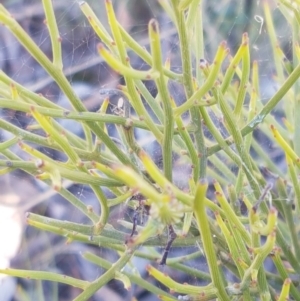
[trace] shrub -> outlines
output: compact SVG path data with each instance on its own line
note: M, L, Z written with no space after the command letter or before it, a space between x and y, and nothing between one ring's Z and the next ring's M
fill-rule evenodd
M41 271L9 269L1 270L4 274L67 284L83 290L74 300L87 300L112 279L120 280L128 290L132 282L165 300L231 300L285 300L289 298L300 301L300 295L295 278L300 272L299 216L300 204L300 191L297 177L300 148L299 140L300 124L297 119L299 108L299 78L300 73L298 40L299 20L298 2L280 1L279 9L289 22L292 35L292 59L287 59L277 40L268 2L263 2L264 18L256 16L259 21L265 20L273 54L275 71L274 79L278 85L278 91L264 103L260 94L258 61L251 62L248 33L244 33L238 50L231 56L225 42L220 44L211 63L205 59L202 20L202 1L186 0L159 1L171 20L178 34L182 72L174 72L171 59L163 60L159 23L153 19L148 24L150 50L145 49L128 34L116 18L111 1L106 0L105 5L109 28L109 32L86 2L79 3L81 10L100 39L97 50L106 63L124 78L124 83L115 90L101 90L106 97L98 112L88 112L63 72L62 45L51 0L44 0L43 4L52 47L52 61L47 57L4 7L0 6L0 20L56 83L72 105L72 109L68 110L19 84L1 71L0 107L10 110L25 112L35 120L36 125L25 130L1 118L0 127L15 136L0 144L2 174L20 169L49 185L90 220L83 224L55 219L29 212L26 217L28 225L66 237L69 243L78 241L118 252L119 256L115 262L110 262L90 252L83 252L82 257L107 271L91 282L48 271ZM63 186L65 180L90 186L101 207L100 213L86 204ZM145 258L151 262L147 267L149 274L168 289L163 289L144 279L131 268L126 269L135 257ZM134 209L133 222L121 221L113 227L110 218L113 207L123 203ZM279 147L286 158L286 170L280 170L267 154L268 149L259 143L261 138ZM157 263L198 278L204 285L176 283L171 274L162 273ZM160 160L136 138L140 130L156 141L161 155ZM85 138L75 135L58 123L63 118L81 124ZM184 262L198 258L203 254L208 266L208 274ZM199 245L200 250L190 249L182 256L168 258L169 249ZM147 64L148 70L138 70L132 66L128 56L129 51ZM62 161L51 157L39 150L40 146L55 150L68 159ZM110 113L106 112L111 94L118 95L118 106ZM184 99L179 101L169 87L174 83L184 91ZM31 159L24 160L9 148L17 144ZM110 123L116 125L119 139L109 136L107 128ZM145 225L136 224L140 213L149 215ZM156 86L157 94L150 93L146 81ZM185 167L183 175L179 180L174 172ZM285 119L272 115L276 108ZM166 247L162 255L154 247ZM198 66L193 73L194 60ZM266 265L269 258L274 263ZM33 134L33 129L41 130Z

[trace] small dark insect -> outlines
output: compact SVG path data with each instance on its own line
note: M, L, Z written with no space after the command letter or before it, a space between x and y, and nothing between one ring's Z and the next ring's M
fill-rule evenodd
M150 206L145 204L144 197L140 194L138 194L134 196L133 195L132 200L138 200L138 206L135 208L133 216L133 224L132 231L130 237L132 237L136 231L137 226L139 217L141 218L140 220L141 222L139 223L143 224L144 222L144 216L146 215L148 216L149 214Z
M133 217L133 224L132 231L130 237L131 237L135 234L138 223L139 215L141 218L141 222L139 223L144 224L144 220L143 219L144 215L149 215L149 212L151 207L149 205L145 204L144 197L140 194L138 194L131 198L137 200L138 200L139 203L134 212ZM172 225L168 225L168 240L162 257L159 264L161 265L165 265L166 263L167 258L172 245L177 236Z
M125 112L124 114L124 107L123 109L124 104L124 100L123 98L119 98L118 103L116 106L112 104L111 103L112 108L112 112L117 115L122 116L124 116Z

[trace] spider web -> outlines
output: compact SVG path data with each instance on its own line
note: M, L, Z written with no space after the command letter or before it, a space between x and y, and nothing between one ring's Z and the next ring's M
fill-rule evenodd
M102 100L98 90L115 89L122 81L119 75L108 67L96 51L99 39L95 34L79 8L77 1L53 1L56 13L57 22L62 40L64 71L75 91L82 100L89 111L99 110ZM218 46L223 40L227 41L232 54L236 52L241 42L242 33L248 31L250 39L251 53L251 60L257 60L260 68L261 98L263 102L268 100L278 88L273 76L275 72L271 48L260 1L248 6L251 1L222 1L212 0L205 1L203 14L204 24L205 60L212 62ZM120 22L143 47L149 48L147 29L149 18L155 18L159 21L162 38L162 47L164 60L171 57L171 68L176 72L181 72L179 42L172 23L156 2L143 0L138 7L138 1L114 1ZM0 54L0 67L13 79L65 108L70 110L70 103L60 91L56 84L5 29L1 29ZM14 190L21 192L23 204L29 201L26 192L32 197L32 204L35 205L43 201L45 205L38 209L56 218L82 222L81 215L69 206L62 199L55 196L48 197L48 188L36 180L30 179L23 173L15 173L10 178L10 185L12 190L12 182L21 179L19 188L14 185ZM5 7L10 10L15 17L49 58L51 58L51 45L47 28L44 23L44 14L40 1L4 1ZM288 24L282 22L280 14L274 5L273 9L277 26L278 40L289 59L291 54ZM73 185L70 189L83 203L93 206L95 210L99 210L99 205L91 190L83 185ZM22 128L32 124L34 120L27 118L24 114L2 110L1 114L3 118ZM171 82L170 86L171 92L177 103L184 102L184 90L177 84ZM98 1L89 1L97 16L107 25L103 3ZM145 62L129 53L132 66L137 69L144 70L150 68ZM83 135L81 126L77 127L71 122L65 120L64 127L78 135ZM199 259L188 263L193 267L203 270L208 270L205 260ZM188 251L195 250L195 248L183 248L175 249L171 252L171 256L183 254ZM132 219L125 211L124 205L117 210L117 218L123 218ZM59 155L51 150L43 148L43 152L53 158ZM108 129L111 135L119 138L115 128L111 125ZM258 137L259 143L264 144L265 149L270 149L269 142ZM7 132L1 131L1 141L7 140L10 136ZM154 96L156 92L155 86L149 84L148 89ZM154 158L159 155L159 150L149 148ZM143 146L147 147L147 143L142 141L142 137L146 133L142 132L138 136ZM223 135L228 134L223 129L221 120L218 128ZM45 260L54 264L55 258L53 254ZM180 166L176 174L182 173L186 175L187 171ZM188 283L202 284L196 277ZM175 275L179 281L186 281L183 275ZM50 235L45 238L52 242L56 240ZM194 61L193 73L199 65ZM112 105L117 106L116 99L112 99ZM70 265L63 272L70 273ZM94 277L95 267L93 273L86 278ZM217 170L217 166L211 162L213 168ZM16 153L20 155L20 150L15 148ZM118 287L120 294L125 292ZM102 273L98 268L96 275ZM278 153L274 153L274 157L279 157ZM141 267L140 273L146 273ZM282 110L278 109L279 115ZM231 167L233 173L235 168Z

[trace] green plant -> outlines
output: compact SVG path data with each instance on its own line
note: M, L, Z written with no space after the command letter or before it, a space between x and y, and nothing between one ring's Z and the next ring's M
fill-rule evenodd
M19 168L48 184L88 218L91 223L83 224L52 219L31 213L27 213L27 223L31 226L67 237L69 243L75 240L120 252L119 260L111 263L91 253L84 253L82 257L107 270L92 283L51 272L7 269L0 272L15 276L66 283L83 290L74 300L87 300L98 290L114 278L123 282L126 289L133 282L166 300L176 300L174 294L187 295L182 300L231 300L273 300L300 299L300 293L292 276L300 273L299 215L300 209L300 192L297 176L300 160L299 87L298 79L300 74L298 37L300 17L298 1L280 1L279 9L289 22L293 37L292 44L293 56L291 62L287 60L277 41L268 3L263 3L266 24L272 47L279 89L266 103L262 103L259 91L258 62L251 64L249 38L245 32L238 51L231 57L225 42L221 43L211 64L204 59L202 16L202 0L183 0L159 1L177 29L181 51L182 73L172 72L169 60L163 62L159 26L156 20L150 20L149 27L150 51L145 50L126 32L116 19L111 1L105 0L105 6L110 28L109 33L86 2L79 3L81 10L102 42L98 47L99 53L111 68L118 71L124 78L126 85L118 87L122 100L119 114L106 114L109 99L105 99L99 112L88 112L74 92L63 71L60 39L51 0L42 0L52 45L53 60L51 62L4 7L0 5L0 20L54 80L69 100L73 109L68 111L49 101L46 97L32 92L0 72L0 107L30 113L44 134L38 135L0 119L0 127L16 136L0 144L2 175ZM149 220L128 238L134 224L122 222L129 231L114 228L109 223L110 209L136 195L144 200L137 206L149 206ZM280 147L286 156L287 174L270 160L252 134L258 126L267 139ZM69 192L62 184L65 179L90 186L100 203L101 213L96 212ZM137 127L149 131L162 148L162 171L135 139L134 131ZM209 275L182 263L188 260L200 257L202 253L198 251L178 257L167 259L170 247L193 246L198 243L203 250L209 269ZM123 269L134 256L145 258L155 262L147 267L149 274L170 289L172 294L146 281L138 275ZM209 282L206 286L180 284L153 266L157 260L175 269ZM174 157L191 166L188 185L184 190L177 187L173 180ZM85 139L80 138L62 128L56 119L70 119L80 123L84 129ZM185 101L177 106L168 89L169 80L181 84L185 92ZM66 155L66 163L54 160L27 142L54 149ZM127 55L128 49L149 65L149 71L139 71L132 68ZM107 133L106 124L117 124L122 145L121 149ZM24 161L8 148L16 144L31 157L33 161ZM286 118L282 124L271 114L280 101ZM258 162L275 174L272 185L258 166ZM221 118L228 136L222 135L214 122L213 115ZM153 81L157 88L157 96L151 96L143 81ZM217 179L209 188L215 190L215 203L208 197L208 179ZM268 256L274 261L275 271L267 271L263 265ZM163 257L152 248L163 245L167 247ZM106 187L116 196L109 200L102 187ZM201 64L193 75L192 58ZM229 271L238 279L233 283L226 279ZM151 254L138 249L142 245L152 250ZM132 198L128 204L134 208L138 202ZM149 105L155 116L151 116L144 103ZM259 156L250 155L252 148ZM213 138L203 133L207 129ZM190 118L182 118L187 111ZM241 212L240 198L245 212ZM234 77L240 84L235 84Z

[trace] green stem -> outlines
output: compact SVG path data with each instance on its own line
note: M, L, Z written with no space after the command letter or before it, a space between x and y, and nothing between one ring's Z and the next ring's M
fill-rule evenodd
M244 171L255 196L259 198L260 192L260 188L256 180L253 175L251 163L248 150L245 147L242 135L240 131L237 123L235 117L231 111L229 106L225 100L222 92L218 89L217 96L218 94L221 109L224 115L224 119L227 124L236 146L238 152L242 162L242 167Z
M284 213L284 217L290 234L295 256L299 259L300 255L300 247L298 235L298 232L296 228L293 214L292 209L292 204L293 206L292 200L289 199L288 196L286 189L286 185L280 177L277 181L277 185L279 197L283 199L282 204L283 209Z
M120 256L120 257L104 274L94 281L88 285L84 291L78 296L73 300L76 301L82 301L89 300L90 297L97 291L112 279L114 278L116 272L121 270L128 262L131 258L133 256L134 250L128 249Z
M280 275L282 280L289 278L289 274L280 256L280 252L279 249L275 249L275 251L273 255L272 256L273 261L279 274ZM291 283L290 291L292 296L296 299L294 300L300 300L300 293L293 283Z
M51 42L52 47L53 65L60 70L62 70L63 66L62 59L61 40L62 40L59 34L59 33L55 16L53 7L52 2L51 0L42 0L45 13L46 17L46 23L49 31Z
M128 95L126 95L132 106L135 110L139 117L139 118L143 119L154 135L159 143L162 143L163 135L158 129L145 108L143 104L140 96L137 91L134 83L134 79L128 76L124 76L126 84ZM128 58L125 47L116 17L113 8L111 1L107 0L106 2L106 9L109 22L111 28L115 43L116 43L121 63L126 66L131 67Z
M64 221L59 220L39 215L32 213L27 213L27 220L31 223L38 222L36 223L49 225L53 229L60 229L80 234L92 236L96 235L99 236L96 232L97 230L93 224L89 225L75 223L64 220ZM111 239L110 243L119 241L120 246L125 239L126 234L114 229L110 224L106 224L101 233L101 237ZM51 228L48 229L51 230Z
M35 134L29 132L13 125L2 119L0 119L0 128L1 128L17 136L22 140L26 140L32 142L41 146L49 147L49 148L61 151L61 149L58 145L57 143L50 143L48 139ZM105 161L101 154L99 153L93 153L80 149L73 147L76 152L77 152L78 156L85 160L93 160L103 162Z
M204 58L204 42L203 31L204 33L203 26L203 2L204 1L200 0L196 8L194 7L194 3L197 3L194 0L190 8L190 12L192 10L196 12L195 18L196 21L193 22L194 26L194 33L196 42L195 43L195 48L196 50L195 55L196 59L196 63L200 62L200 60ZM198 84L201 85L203 84L204 78L203 74L200 69L201 68L196 68L196 76ZM189 23L189 19L190 13L187 18L187 27Z
M85 107L81 101L75 93L70 84L64 75L62 71L52 64L46 56L23 29L10 15L4 8L5 7L1 6L0 15L0 20L7 26L17 39L25 48L38 62L47 72L55 81L70 101L72 105L77 111L82 112L86 111ZM111 151L122 163L130 166L131 162L128 157L124 154L105 132L103 131L99 125L93 122L86 122L87 124L99 139L104 142Z
M200 38L203 42L203 32L202 21L202 17L201 13L199 14L201 10L202 2L202 0L192 0L188 9L188 14L186 20L186 25L189 32L192 32L193 27L197 28L194 32L196 36L201 36ZM196 47L196 51L201 50L197 47ZM199 51L199 55L203 54L201 51ZM202 45L204 45L205 44L201 43L201 48L203 49ZM179 10L181 10L180 8L179 6ZM200 27L197 26L200 25ZM198 37L195 38L198 39ZM196 61L199 62L199 60Z
M152 65L155 70L159 71L160 76L156 81L159 96L162 101L163 105L164 117L164 133L162 142L163 164L164 173L166 178L172 183L172 163L173 159L172 152L172 147L174 124L174 119L170 97L163 72L163 66L161 50L160 43L160 38L158 24L156 20L151 20L149 24L149 36L153 60Z
M97 185L91 185L91 187L100 203L101 211L100 218L98 223L96 223L95 228L96 228L95 233L99 235L106 224L108 220L109 216L109 212L110 212L107 199L101 188Z
M34 206L42 202L42 201L50 198L50 194L53 194L58 193L64 198L73 206L83 213L86 216L94 223L96 223L99 219L98 215L96 213L89 209L89 206L87 205L79 199L66 188L63 186L70 186L70 184L64 185L64 183L59 191L55 191L51 190L46 192L41 195L39 195L22 206L20 208L23 212L27 211ZM51 182L46 180L43 182L45 183L50 186L51 186ZM72 185L72 182L68 182L71 183Z
M171 298L174 298L174 300L178 300L176 298L169 294L164 291L155 285L152 284L148 281L143 279L143 278L133 274L126 271L122 271L122 274L126 275L129 279L140 287L142 287L147 290L153 293L158 295L167 296ZM93 254L89 252L85 252L82 256L89 261L107 270L109 270L112 266L112 264L104 259Z
M300 76L300 65L298 65L293 71L290 75L285 81L279 89L271 98L260 111L246 126L242 128L241 132L242 136L245 136L254 131L254 130L259 124L263 122L266 117L276 106L283 98L288 92ZM221 149L220 145L215 145L208 148L208 156L220 150ZM232 137L226 138L226 143L229 145L233 143Z
M57 273L41 271L23 270L17 269L19 270L11 269L3 269L5 270L0 269L0 273L3 274L18 277L30 279L43 280L57 282L66 284L75 287L85 290L88 286L89 282L74 278L64 275L57 274Z
M247 84L249 80L250 70L250 55L249 44L248 35L244 34L243 37L243 46L246 48L242 59L242 72L239 89L237 98L234 110L233 112L237 118L237 120L240 120L243 107L245 99L247 88Z
M183 83L185 90L186 98L191 99L194 93L192 78L191 56L189 43L185 21L184 12L178 9L179 0L172 0L172 4L176 19L178 30L179 37L183 71ZM194 134L198 155L200 158L197 163L193 162L193 176L195 183L199 178L205 177L206 173L207 160L205 143L203 134L200 114L198 109L190 106L186 109L190 109L190 113L192 122L196 130ZM174 116L180 116L180 114L184 112L185 108L180 111L180 107L182 108L184 105L177 108L178 112ZM189 102L187 100L185 103Z
M140 56L144 61L150 65L152 64L153 60L153 59L150 54L146 51L144 47L143 47L130 36L124 29L120 24L119 27L121 33L124 40L130 49L131 48L134 52L134 53ZM162 66L164 75L176 81L182 81L182 75L180 74L175 73Z
M294 123L294 132L293 141L294 149L297 155L300 156L300 123L297 117L300 116L300 86L299 81L296 81L295 85L294 86L294 113L293 111L294 117L293 115ZM299 30L300 28L299 19L297 23L296 16L300 17L299 16L299 14L298 9L294 8L295 11L293 11L294 15L292 27L293 41L293 66L295 66L299 64L299 62L298 58L296 54L296 47L299 47Z
M208 184L204 181L201 181L198 185L195 196L194 203L194 212L201 235L203 246L208 264L212 281L214 285L218 290L218 297L223 301L228 301L230 300L226 292L222 278L220 269L217 262L218 262L214 248L214 244L212 239L212 235L210 229L205 207L205 196L207 189Z
M91 112L79 112L71 111L60 109L50 109L43 107L34 105L30 105L24 102L18 101L13 101L10 99L6 99L2 98L0 101L0 107L29 113L31 108L34 108L38 112L46 116L58 118L63 119L83 121L89 121L94 122L92 121L115 124L125 125L129 122L128 118L123 117L110 114L106 114ZM144 121L141 121L134 118L129 120L132 122L132 126L143 129L149 130L148 126L146 125ZM160 131L163 131L163 126L159 125L156 125ZM179 132L175 131L173 132L176 134Z
M93 185L106 186L108 187L113 186L113 187L118 186L122 186L122 184L110 179L95 177L80 171L75 171L58 165L56 166L60 173L62 177L78 183ZM39 169L34 162L28 162L13 160L0 160L0 166L7 167L22 169L27 172L31 173L33 175L38 173Z
M193 142L182 120L181 116L179 116L175 118L175 119L178 131L182 138L185 143L189 153L190 159L191 157L193 172L193 178L194 182L197 182L199 173L199 163L199 158Z
M24 97L29 99L38 105L43 107L45 108L49 108L62 110L63 108L52 102L40 94L37 94L26 88L10 78L1 70L0 71L0 82L6 84L7 88L11 85L13 85L17 91L20 97L22 98Z
M300 65L298 65L293 71L290 75L285 81L279 89L274 95L266 104L256 116L249 122L247 126L245 126L242 130L242 135L246 135L252 131L253 131L255 127L262 123L264 119L275 107L283 98L288 92L298 79L300 75Z
M294 165L292 161L292 160L287 157L288 168L290 177L291 178L294 190L296 199L296 208L299 215L300 209L300 188L297 176L297 173ZM298 255L299 257L300 255L300 254ZM299 260L300 262L300 257Z

